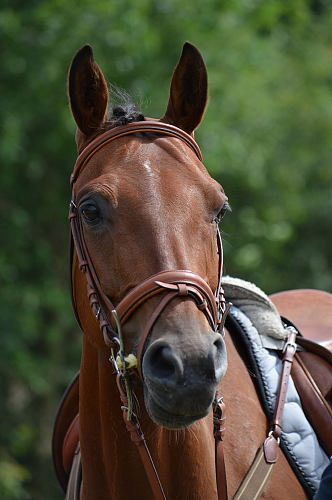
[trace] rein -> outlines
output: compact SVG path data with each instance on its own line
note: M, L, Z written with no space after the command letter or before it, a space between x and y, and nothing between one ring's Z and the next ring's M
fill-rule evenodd
M74 186L80 174L92 157L107 144L119 138L133 134L148 132L178 138L193 150L198 159L202 162L202 156L199 147L192 137L184 131L172 125L156 121L142 121L111 129L94 139L78 156L70 181L72 192L69 213L71 234L70 239L70 284L73 309L78 323L83 331L78 313L74 295L73 282L73 260L75 251L80 269L86 278L87 292L91 309L97 320L105 342L111 353L110 359L117 373L117 383L120 395L125 423L132 439L138 447L149 482L156 499L166 498L155 467L145 441L137 416L134 412L132 401L133 397L128 370L136 367L142 379L141 363L146 341L153 326L172 299L191 298L206 317L212 329L223 334L224 323L231 304L226 304L221 284L223 261L222 243L220 233L217 229L218 272L218 286L214 293L206 281L198 275L189 270L174 270L164 271L147 278L130 291L115 307L110 299L105 293L95 270L84 237L83 228L75 195ZM135 311L146 301L152 297L161 294L161 299L146 323L138 348L137 357L132 353L125 357L122 326ZM216 443L221 440L222 406L222 399L216 399L214 406L215 431Z

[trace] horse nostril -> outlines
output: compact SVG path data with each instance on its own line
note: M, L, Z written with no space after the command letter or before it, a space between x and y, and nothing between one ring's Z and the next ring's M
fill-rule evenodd
M157 381L172 381L177 383L183 374L183 364L180 358L167 343L158 341L150 345L145 354L143 360L143 369L144 375L153 380Z
M216 348L217 352L219 352L220 353L223 349L224 344L222 338L219 333L219 337L215 340L214 345Z
M223 339L219 333L218 336L213 343L212 350L213 354L212 356L214 371L214 378L219 382L225 373L227 365L227 360L225 350L225 345Z

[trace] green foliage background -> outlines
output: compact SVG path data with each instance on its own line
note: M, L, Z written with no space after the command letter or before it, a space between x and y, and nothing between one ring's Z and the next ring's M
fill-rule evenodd
M63 499L52 469L50 454L51 427L60 394L80 365L80 334L73 318L67 286L67 210L69 198L68 179L75 159L74 124L68 108L66 92L66 73L73 55L87 41L93 46L96 59L109 80L136 96L147 116L161 117L166 107L170 77L184 41L189 40L201 50L209 70L210 105L197 135L208 169L224 185L234 211L223 223L227 273L253 281L268 293L287 288L313 287L332 292L331 218L332 204L331 138L332 131L332 13L330 0L203 0L77 0L2 0L0 11L1 89L0 186L1 229L0 234L1 325L0 378L1 395L0 456L0 499Z

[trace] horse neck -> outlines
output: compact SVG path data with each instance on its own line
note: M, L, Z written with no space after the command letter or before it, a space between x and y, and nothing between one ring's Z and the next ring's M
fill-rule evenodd
M92 346L84 334L80 381L80 434L83 474L83 485L82 498L87 499L94 498L105 499L153 498L136 446L130 439L123 420L119 395L113 370L105 352ZM217 498L215 474L215 465L212 415L210 414L190 428L182 431L170 431L154 424L145 412L142 392L140 388L137 393L141 409L140 422L151 454L168 498L194 499L207 498L212 500Z

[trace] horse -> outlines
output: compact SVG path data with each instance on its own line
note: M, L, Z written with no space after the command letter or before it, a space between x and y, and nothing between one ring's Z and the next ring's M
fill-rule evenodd
M208 93L207 69L200 53L191 43L185 43L171 80L169 100L164 116L159 119L147 119L131 102L113 108L112 116L108 115L109 92L103 73L94 59L91 47L86 45L75 55L69 71L68 88L71 110L77 126L76 141L79 156L71 178L73 197L69 208L73 236L71 274L72 299L77 319L83 332L82 353L79 382L79 434L82 469L81 499L117 500L155 498L138 451L128 434L127 426L135 442L138 423L130 419L139 415L139 431L143 434L165 498L171 499L219 499L216 475L215 440L213 434L213 404L217 390L221 390L227 405L227 431L223 442L229 498L234 496L266 435L269 425L246 365L224 323L227 310L221 285L222 249L218 226L230 207L225 190L209 174L203 164L200 151L194 139L194 132L203 119ZM269 500L306 499L306 493L282 453L261 497Z

